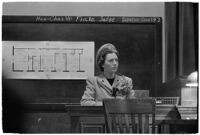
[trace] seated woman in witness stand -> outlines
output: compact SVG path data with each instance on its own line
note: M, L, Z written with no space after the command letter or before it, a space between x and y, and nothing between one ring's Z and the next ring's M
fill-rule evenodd
M87 83L85 92L84 93L80 102L81 104L86 106L91 105L102 105L102 100L106 98L119 98L123 99L130 98L134 98L134 91L132 88L132 79L127 77L123 75L120 75L115 72L117 72L119 63L118 58L118 52L114 45L107 43L109 44L105 44L97 50L96 62L101 71L101 74L97 76L93 77L89 77L87 81L85 82Z

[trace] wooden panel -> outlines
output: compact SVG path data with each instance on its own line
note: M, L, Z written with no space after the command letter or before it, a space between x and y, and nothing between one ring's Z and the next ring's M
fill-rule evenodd
M70 132L70 128L69 115L66 113L22 113L20 119L18 117L18 121L16 121L16 118L9 121L13 121L9 123L10 124L5 126L8 126L4 128L4 132L12 132L14 131L16 133L68 133ZM12 123L14 124L11 124Z
M162 122L162 126L160 126L156 125L156 133L164 132L169 133L178 133L182 132L189 133L193 133L197 132L197 126L198 126L195 120L181 120L181 118L177 109L175 106L164 106L158 105L160 106L156 106L156 124L161 124ZM70 112L71 122L72 127L71 128L73 132L71 133L80 133L80 129L75 127L79 127L80 118L82 121L84 118L84 122L87 123L93 123L94 125L97 124L101 125L102 124L102 120L104 120L103 109L102 107L98 106L70 106L66 105L67 108L66 109ZM187 114L191 113L191 111L185 111L185 114ZM188 126L188 128L183 129L182 126ZM182 108L181 106L182 110L187 110L186 107ZM172 128L175 124L177 125L176 128ZM194 110L194 108L190 108L189 110ZM192 113L191 116L193 115L193 116L197 114ZM150 125L150 131L152 130Z
M80 117L80 123L79 121L80 125L79 125L80 127L80 133L105 133L105 128L104 117Z
M79 133L105 133L105 125L104 124L100 125L102 124L87 123L81 123L81 132Z
M34 104L30 104L26 107L22 107L18 108L20 106L13 103L9 108L12 108L12 112L8 115L8 110L4 110L3 121L3 132L28 133L80 133L80 126L79 124L81 116L81 121L88 125L84 131L87 132L91 131L94 132L99 132L102 128L102 123L104 123L104 118L103 107L99 106L87 106L73 105L57 103L58 104L52 103L44 104L40 103ZM156 122L160 122L168 120L167 122L168 124L178 122L179 124L181 123L180 118L187 119L197 119L197 108L191 107L184 107L178 106L178 110L177 110L175 106L156 106ZM194 122L190 122L189 121L185 123L190 125L190 127L183 129L178 129L178 131L191 132L196 132L197 126ZM181 117L180 116L177 111L179 110ZM90 130L89 126L90 127L95 127ZM90 126L93 124L98 126ZM184 125L182 123L181 128Z

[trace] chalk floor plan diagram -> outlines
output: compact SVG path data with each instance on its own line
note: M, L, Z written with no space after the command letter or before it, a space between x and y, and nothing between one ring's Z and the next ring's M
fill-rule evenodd
M49 42L41 41L3 41L3 69L6 73L6 77L11 78L15 78L50 79L84 79L88 77L86 76L94 75L94 42L61 42L47 41Z

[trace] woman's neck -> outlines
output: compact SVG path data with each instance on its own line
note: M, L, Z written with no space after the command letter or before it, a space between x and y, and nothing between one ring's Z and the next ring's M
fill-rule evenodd
M109 79L113 79L115 77L115 73L109 73L105 72L103 73L106 78Z

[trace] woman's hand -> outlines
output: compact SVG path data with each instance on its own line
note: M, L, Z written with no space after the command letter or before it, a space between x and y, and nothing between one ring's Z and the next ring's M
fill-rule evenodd
M116 99L125 99L127 97L123 96L116 96Z
M94 105L98 106L102 106L104 104L100 101L96 101L96 104Z

